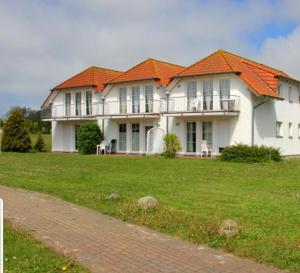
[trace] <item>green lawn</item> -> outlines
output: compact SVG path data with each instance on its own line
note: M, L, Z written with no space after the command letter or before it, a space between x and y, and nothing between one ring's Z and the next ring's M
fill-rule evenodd
M43 134L42 136L44 140L45 144L46 151L51 151L51 145L52 139L51 134ZM32 147L35 143L37 138L37 134L31 134L30 136L32 143Z
M203 160L181 159L170 160L158 157L113 157L43 154L22 154L4 153L0 158L0 184L24 188L48 193L69 201L83 205L131 222L142 224L163 232L173 234L196 243L203 243L213 247L224 249L235 254L300 273L300 159L290 159L281 163L253 164L224 163L218 160ZM224 239L218 235L218 227L225 218L231 218L237 221L242 230L238 238ZM136 199L146 195L152 195L159 199L161 206L157 211L143 212L136 207ZM118 202L105 201L105 196L113 192L119 193L123 198Z
M27 234L14 228L8 223L5 224L4 243L4 265L5 273L52 273L59 272L80 273L89 272L88 270L84 269L70 260L63 256L58 255L48 248L42 245Z

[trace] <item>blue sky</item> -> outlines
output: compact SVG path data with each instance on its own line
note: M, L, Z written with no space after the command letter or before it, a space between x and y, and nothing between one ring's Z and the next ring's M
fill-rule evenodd
M37 109L53 86L89 66L94 65L125 70L146 58L152 57L184 65L189 65L217 49L222 48L276 67L286 71L294 77L300 79L300 0L294 0L223 0L199 1L175 0L68 0L18 0L18 1L0 1L0 116L4 115L11 106L16 105L29 106Z

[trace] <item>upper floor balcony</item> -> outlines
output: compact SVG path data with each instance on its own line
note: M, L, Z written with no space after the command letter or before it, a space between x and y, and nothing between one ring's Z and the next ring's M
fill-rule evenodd
M164 102L163 112L167 115L172 116L186 116L209 115L237 115L240 110L240 97L231 95L231 96L222 97L213 95L209 96L205 96L195 97L190 98L186 96L182 97L173 97L169 98L169 105L167 106L167 102Z
M103 113L103 108L101 103L86 104L84 103L78 103L76 104L65 104L55 105L51 104L46 108L42 109L42 119L46 120L49 119L63 119L61 120L68 119L95 119L95 116Z
M240 108L240 97L236 96L228 96L224 98L217 96L197 97L191 98L184 96L186 97L171 97L168 102L166 99L143 99L123 100L107 101L90 104L79 103L75 104L70 104L52 105L42 110L42 119L47 120L55 119L59 120L74 119L95 119L96 117L113 118L159 118L160 114L163 114L167 116L188 116L211 115L238 115Z
M152 118L159 117L161 110L161 100L149 99L135 99L131 100L121 100L109 101L105 101L104 106L104 115L113 118L126 118L145 117Z

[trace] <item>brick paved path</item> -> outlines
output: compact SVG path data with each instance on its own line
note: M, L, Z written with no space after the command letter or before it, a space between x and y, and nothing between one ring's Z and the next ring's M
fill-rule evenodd
M241 258L202 246L197 246L179 239L152 231L146 228L123 222L89 209L78 206L44 194L9 188L0 186L0 197L4 199L5 211L5 217L11 219L12 222L33 234L38 240L42 241L47 245L67 255L88 268L93 272L120 273L157 273L161 272L178 273L200 272L205 273L259 273L264 272L269 273L282 272L272 268L263 266Z

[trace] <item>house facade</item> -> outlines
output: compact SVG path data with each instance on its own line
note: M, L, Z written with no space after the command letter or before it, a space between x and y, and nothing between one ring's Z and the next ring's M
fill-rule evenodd
M96 121L103 132L106 141L117 140L117 153L134 153L141 154L161 151L163 147L163 136L167 133L174 133L179 137L184 155L200 155L203 141L209 145L214 155L219 155L224 147L240 143L251 145L264 145L279 148L284 155L300 155L300 97L299 82L281 71L252 61L222 50L220 50L188 67L184 67L152 59L148 59L124 72L92 67L53 88L43 105L44 120L52 121L53 151L68 152L76 152L76 133L80 125L85 122Z

